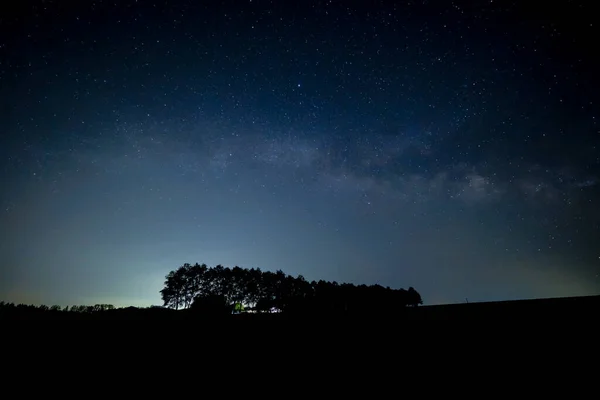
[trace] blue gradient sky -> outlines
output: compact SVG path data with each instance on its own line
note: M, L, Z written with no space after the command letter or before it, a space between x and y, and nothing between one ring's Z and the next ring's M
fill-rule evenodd
M260 1L199 5L194 2L119 2L118 6L84 2L75 6L60 1L35 9L28 3L2 17L11 34L3 38L0 83L2 134L0 138L0 299L32 303L143 305L158 304L165 274L186 262L276 270L313 279L417 288L426 304L594 294L600 293L600 254L594 240L600 237L598 115L594 56L581 39L598 33L584 9L546 10L533 21L514 6L471 6L397 5L387 2L353 8L334 1L312 2L296 6ZM566 24L566 18L580 18L577 28Z

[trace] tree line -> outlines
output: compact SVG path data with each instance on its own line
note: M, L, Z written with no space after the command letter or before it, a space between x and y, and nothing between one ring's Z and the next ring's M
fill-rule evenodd
M422 304L421 296L414 288L404 289L393 289L379 285L358 285L324 281L308 281L301 275L294 277L286 274L280 270L273 272L253 268L249 269L237 267L229 268L218 265L212 268L204 264L185 264L166 275L163 289L160 292L165 307L176 309L191 309L216 312L229 312L243 307L246 311L261 312L370 312L393 311L407 307L414 307Z
M9 302L0 301L0 311L9 311L13 310L20 311L56 312L87 313L95 313L104 311L108 311L116 309L113 305L109 304L81 305L66 306L54 305L51 306L43 305L17 304Z

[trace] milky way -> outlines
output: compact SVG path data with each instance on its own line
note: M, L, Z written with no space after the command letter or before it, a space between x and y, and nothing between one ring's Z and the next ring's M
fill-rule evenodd
M600 291L600 205L600 169L596 57L584 42L598 33L585 6L543 10L534 17L516 6L493 1L476 7L454 2L443 7L421 2L396 5L385 1L357 7L334 1L307 2L301 6L255 0L203 6L192 2L45 3L0 12L6 34L0 43L1 159L0 205L0 297L12 301L67 304L157 304L165 273L187 262L277 270L311 279L417 288L426 304L596 294Z

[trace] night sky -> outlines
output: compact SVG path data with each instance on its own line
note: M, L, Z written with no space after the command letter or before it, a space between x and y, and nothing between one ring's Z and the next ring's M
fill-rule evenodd
M278 270L316 280L320 279L418 289L426 304L600 294L600 135L599 60L594 40L600 36L592 2L537 5L497 1L466 2L300 1L24 1L0 6L0 300L29 303L143 305L159 304L164 275L186 262Z

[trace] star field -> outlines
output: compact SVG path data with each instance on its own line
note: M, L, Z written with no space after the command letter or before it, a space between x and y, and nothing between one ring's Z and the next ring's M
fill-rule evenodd
M426 304L596 294L600 292L600 205L600 158L597 59L590 41L599 32L586 3L531 9L516 2L489 1L474 5L467 2L364 2L315 1L296 3L263 0L211 2L175 1L72 2L58 1L28 1L0 10L0 158L0 296L9 301L70 304L158 305L164 274L186 262L277 270L311 279L417 288Z

